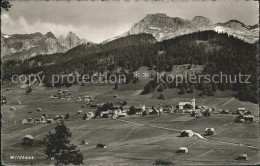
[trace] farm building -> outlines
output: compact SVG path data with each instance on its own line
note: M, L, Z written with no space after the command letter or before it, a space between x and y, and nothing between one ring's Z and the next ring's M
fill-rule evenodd
M241 115L237 116L234 120L234 122L241 122L239 123L248 122L253 122L254 120L254 116L252 115Z
M127 115L127 111L125 110L119 110L117 114L118 117L126 117Z
M246 112L245 111L243 115L253 115L253 113L251 113L248 109Z
M25 135L23 139L23 144L26 145L32 145L34 141L34 139L32 135Z
M21 101L17 101L17 105L20 105L21 103Z
M186 147L180 147L177 152L178 153L188 153L188 148Z
M82 101L81 97L77 97L76 100L76 101L80 102L78 101Z
M146 110L149 115L153 114L153 109L151 108L147 108Z
M254 120L254 116L252 115L243 115L243 118L245 122L253 122Z
M223 110L219 113L222 114L229 114L229 110Z
M196 110L198 111L195 111L195 116L194 114L195 118L201 118L202 116L202 114L200 110Z
M100 117L103 118L108 118L109 116L109 111L103 111L100 113Z
M214 128L206 128L205 131L205 135L212 135L216 133L216 132Z
M54 118L54 120L60 120L64 119L64 115L56 115Z
M47 123L54 123L54 120L52 119L47 119L47 121L46 119Z
M36 112L37 111L38 112L42 111L42 108L37 108Z
M193 134L193 131L189 130L184 130L182 131L181 132L181 137L189 137L193 136L194 132Z
M92 108L96 108L105 104L97 100L94 101L90 101L92 102L88 103L88 107Z
M77 113L77 114L81 114L83 111L82 110L78 110Z
M248 160L248 155L246 154L242 154L240 155L239 155L237 159L240 160Z
M26 124L27 122L26 118L25 120L24 118L22 121L22 124Z
M238 108L236 112L236 114L240 115L244 114L247 110L246 108Z
M195 98L193 97L190 102L178 102L180 103L176 106L181 110L187 109L186 106L190 106L190 108L195 109Z
M12 111L16 111L16 107L10 107L11 112Z
M58 96L56 95L51 95L50 98L53 99L58 99Z
M101 144L97 144L97 146L95 147L100 148L107 148L107 145Z
M88 96L84 96L84 101L85 101L89 102L93 100L93 97Z
M94 113L92 112L87 112L87 117L90 119L94 118Z

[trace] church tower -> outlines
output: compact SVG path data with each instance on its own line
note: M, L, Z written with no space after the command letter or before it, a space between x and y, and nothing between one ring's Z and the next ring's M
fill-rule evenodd
M195 99L193 95L193 98L191 100L191 105L193 106L193 110L195 110Z

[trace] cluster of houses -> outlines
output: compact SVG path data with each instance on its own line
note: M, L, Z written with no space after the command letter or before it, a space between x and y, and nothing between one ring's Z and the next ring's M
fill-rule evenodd
M63 90L59 89L56 94L53 94L49 97L52 99L66 99L70 100L71 98L71 93L67 90Z
M101 111L100 115L96 116L94 111L88 111L84 113L82 110L78 110L76 114L84 114L83 119L104 118L110 118L114 119L129 116L129 115L142 116L155 114L170 113L187 113L196 118L200 118L203 116L210 116L210 113L219 114L230 114L229 110L218 110L214 107L210 108L206 106L195 106L195 99L194 97L188 102L179 102L177 106L175 107L171 105L159 105L155 107L146 107L143 103L139 106L134 106L134 111L131 111L131 107L121 102L113 103L113 109L109 109ZM248 109L244 108L238 108L238 110L231 114L235 114L239 115L234 119L234 122L254 122L254 116ZM76 101L83 101L87 104L82 105L81 108L85 108L87 107L91 109L96 109L103 106L105 104L100 101L89 96L84 96L83 98L77 97ZM24 119L22 123L52 123L57 120L65 119L63 115L57 115L52 119L47 119L43 116L37 118L31 119L33 118ZM56 94L51 96L51 98L63 99L65 98L70 99L71 95L68 90L58 90ZM216 132L212 128L208 128L206 132Z
M253 122L254 120L254 116L248 109L244 108L238 108L236 112L234 114L238 115L234 120L234 122L240 122L238 123L249 122Z

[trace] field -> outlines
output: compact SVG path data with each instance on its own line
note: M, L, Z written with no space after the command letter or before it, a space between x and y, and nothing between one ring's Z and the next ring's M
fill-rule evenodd
M72 101L61 99L50 99L50 95L55 93L58 89L46 88L36 85L33 86L33 90L29 95L25 95L25 89L21 86L13 85L9 83L3 86L2 94L6 95L8 100L7 104L2 106L2 163L8 165L17 163L26 165L31 164L37 165L42 164L53 164L53 161L47 160L44 151L44 145L34 145L30 147L21 145L22 140L25 135L30 134L37 140L42 140L48 132L56 126L56 124L20 124L23 119L39 117L43 113L52 118L56 115L69 113L71 118L65 122L72 133L71 142L76 145L84 155L84 164L89 165L118 165L126 163L130 165L152 165L154 161L159 159L164 160L171 161L175 164L182 165L192 164L197 165L205 164L210 165L220 165L224 164L235 165L241 164L244 165L260 163L259 154L260 156L259 122L256 116L256 121L252 123L233 123L234 115L230 115L213 114L209 117L194 118L187 114L166 114L142 116L129 116L124 118L114 119L100 119L82 120L83 115L77 115L78 110L85 112L92 110L88 108L81 108L84 102L76 102L75 99L79 96L89 95L104 102L118 102L127 101L128 105L139 106L143 101L146 106L157 106L158 104L169 105L175 105L181 101L189 101L192 96L188 94L184 96L177 95L177 89L166 89L165 93L167 100L156 100L156 93L145 95L139 95L142 89L143 85L135 85L135 89L129 85L121 85L118 90L114 90L112 85L103 85L73 86L68 89L72 94ZM247 102L242 102L235 99L228 94L233 92L217 92L215 98L211 97L204 98L196 96L196 105L205 105L219 109L229 109L234 112L238 107L245 107L251 110L254 114L258 116L258 105ZM34 160L10 160L11 155L23 155L34 156ZM200 137L204 132L206 127L214 127L217 132L214 136ZM194 136L185 138L179 137L180 133L184 129L189 129L197 133ZM242 161L235 160L241 153L247 153L250 160ZM188 147L189 151L187 154L177 154L176 151L183 146ZM109 147L105 149L96 149L98 143L106 144ZM14 91L6 91L5 87L14 87ZM82 139L89 143L85 145L80 145ZM113 98L114 94L118 94L119 98ZM36 111L39 107L43 110L39 112ZM16 110L10 110L11 107L16 107ZM21 104L17 105L17 101L21 101Z

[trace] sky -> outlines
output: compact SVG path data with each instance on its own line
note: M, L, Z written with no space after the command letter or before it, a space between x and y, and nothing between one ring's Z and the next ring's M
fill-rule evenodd
M151 1L122 1L75 1L30 1L11 1L12 7L9 12L3 11L1 15L1 27L2 33L9 34L25 34L40 32L44 34L50 31L54 33L56 37L61 35L66 36L69 31L73 32L81 38L98 43L110 38L123 34L131 28L133 24L138 22L148 14L161 13L165 13L171 17L179 17L185 19L191 19L195 16L203 16L211 19L214 23L221 22L225 22L234 19L238 20L248 25L253 25L258 23L259 6L257 1L237 1L233 0L219 1L207 1L187 0L179 1L173 0Z

